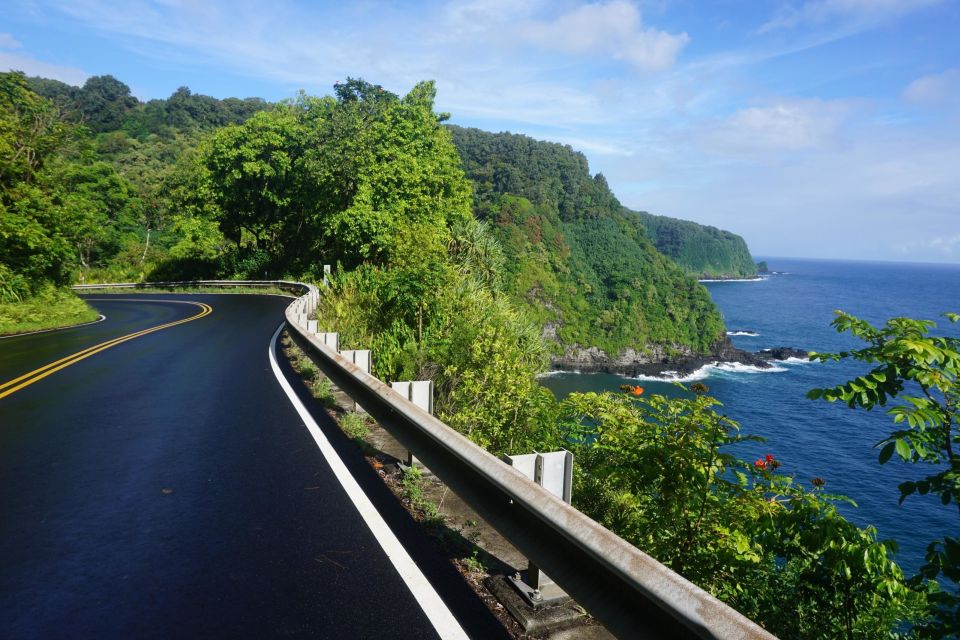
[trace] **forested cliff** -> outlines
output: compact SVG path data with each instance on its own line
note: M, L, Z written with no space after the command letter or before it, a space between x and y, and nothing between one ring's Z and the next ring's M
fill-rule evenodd
M566 145L537 141L526 136L450 126L468 177L474 182L474 210L479 218L490 221L507 254L505 276L510 293L544 325L547 337L557 339L563 352L574 345L600 347L611 360L624 355L624 362L661 359L679 351L707 351L722 336L723 324L706 290L653 246L639 217L621 206L601 174L591 176L586 158Z
M651 240L659 251L672 259L690 273L700 278L740 278L757 276L757 269L746 243L742 237L728 231L688 221L637 211L627 210L629 214L639 217Z

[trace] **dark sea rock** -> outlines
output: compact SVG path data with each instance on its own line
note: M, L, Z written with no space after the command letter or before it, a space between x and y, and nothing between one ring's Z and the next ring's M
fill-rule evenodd
M771 368L770 360L781 361L790 358L807 358L807 352L790 347L781 347L754 352L745 351L736 347L728 336L715 343L709 354L698 354L686 347L674 347L653 346L643 351L628 349L613 358L597 347L583 347L576 345L567 348L562 356L554 356L551 361L551 368L556 371L572 371L584 373L607 373L633 377L640 375L653 376L663 376L668 373L680 377L690 374L707 365L719 363L737 363L762 369Z
M763 349L756 354L769 360L776 360L781 361L796 358L804 360L808 360L808 352L791 347L779 347L772 349Z

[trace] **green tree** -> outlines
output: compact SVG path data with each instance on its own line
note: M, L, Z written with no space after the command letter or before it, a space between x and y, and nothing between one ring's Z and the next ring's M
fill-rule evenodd
M295 111L288 107L269 112L258 113L243 125L226 127L215 132L202 153L207 175L207 190L221 212L220 222L224 235L239 246L248 238L254 248L281 254L285 242L284 231L296 231L296 222L304 220L303 177L296 164L303 153L305 133Z
M62 121L55 106L29 89L25 76L20 72L0 73L0 262L32 284L47 280L63 283L68 279L68 264L71 253L69 244L61 233L61 223L54 209L49 190L40 185L45 166L76 140L77 131Z
M48 100L42 98L29 89L25 75L19 72L0 73L0 188L7 192L18 182L32 183L46 161L73 139L76 131L61 121L57 108Z
M337 87L337 99L301 96L268 112L259 112L243 124L218 130L203 150L202 161L206 176L206 191L217 208L223 233L238 246L266 252L274 263L285 270L302 273L325 261L339 260L348 269L363 263L383 265L402 259L408 245L394 244L410 227L448 242L450 225L469 218L469 186L460 170L458 156L433 109L434 89L432 83L420 83L403 99L361 80L351 80ZM420 244L429 248L437 243L425 236Z
M915 493L937 495L944 506L955 505L960 509L960 432L956 429L960 415L960 390L957 380L960 369L960 338L929 335L935 322L900 317L889 320L880 328L852 315L838 311L832 325L840 332L847 332L866 343L863 348L835 353L810 353L811 359L823 361L855 360L871 365L871 371L831 388L810 390L809 398L845 402L849 407L870 410L893 399L902 401L887 410L897 428L877 444L880 464L886 464L895 454L904 462L931 466L934 471L921 480L904 482L899 486L901 503ZM915 579L934 581L941 576L951 585L942 592L931 582L933 608L931 618L924 626L925 632L940 638L960 634L960 598L957 594L960 581L960 539L948 535L941 540L932 542L927 550L926 564ZM953 323L960 321L960 314L949 313L945 316Z
M83 123L95 132L101 132L119 129L130 111L139 106L139 101L131 95L129 86L109 75L89 77L76 95L78 107Z
M59 231L72 245L78 260L77 266L86 269L95 263L103 263L119 251L121 243L121 234L134 228L138 215L139 204L134 198L129 184L119 176L110 164L103 162L84 163L79 161L67 162L54 164L43 176L43 181L51 194L51 202L57 212Z

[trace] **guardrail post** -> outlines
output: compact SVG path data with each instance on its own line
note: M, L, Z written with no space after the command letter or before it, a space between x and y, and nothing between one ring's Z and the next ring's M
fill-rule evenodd
M315 335L319 333L318 328L318 320L307 320L307 329L310 333Z
M323 280L323 285L328 288L329 285L329 277L331 274L331 265L323 265L323 271L324 275Z
M504 460L537 484L570 505L572 497L572 476L574 457L570 451L563 450L555 452L514 455L504 456ZM512 584L535 609L548 604L555 604L568 600L570 596L564 591L528 557L526 582L519 573L508 578Z
M335 352L339 352L338 345L339 347L338 332L322 332L317 334L318 337L324 345L330 348Z
M371 371L371 354L370 350L345 350L340 352L340 355L355 365L364 372L369 374ZM360 404L355 401L355 411L367 413Z
M434 415L434 387L432 379L422 381L399 381L391 383L391 388L404 398L431 415ZM406 464L411 467L415 465L419 466L429 472L416 458L411 451L408 450Z

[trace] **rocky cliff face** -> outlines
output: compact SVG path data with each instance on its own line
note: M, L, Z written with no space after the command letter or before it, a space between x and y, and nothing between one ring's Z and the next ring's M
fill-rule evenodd
M630 347L613 357L597 347L568 346L563 355L553 357L551 363L553 370L620 374L626 376L649 375L658 376L669 372L681 375L689 374L706 365L719 362L736 363L764 368L770 367L769 360L784 360L790 358L806 358L806 352L788 347L766 350L756 353L748 352L735 347L728 337L716 343L708 355L698 355L688 348L678 345L668 346L656 345L639 352Z

